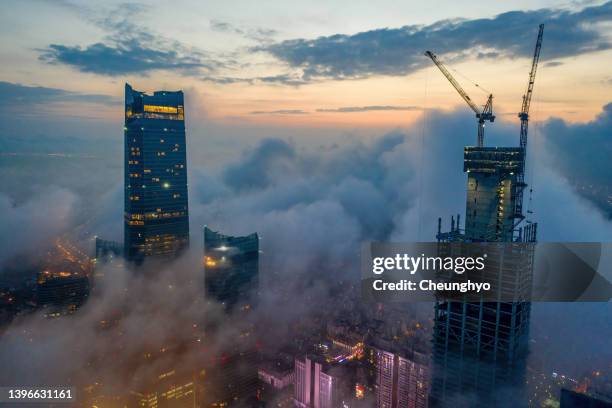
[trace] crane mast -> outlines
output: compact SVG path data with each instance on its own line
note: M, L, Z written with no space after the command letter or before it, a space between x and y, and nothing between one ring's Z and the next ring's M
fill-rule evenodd
M539 60L543 36L544 24L539 24L539 31L536 43L527 89L523 97L523 101L521 111L518 115L521 120L520 141L520 146L526 150L527 140L528 120L530 104L532 96L536 73Z
M484 129L486 121L494 122L495 117L493 114L493 95L490 94L482 110L480 110L476 104L472 100L467 93L454 78L442 62L437 57L432 51L426 51L425 55L429 57L440 70L447 79L472 110L474 111L478 120L478 125L477 146L481 148L484 144Z
M528 82L527 88L523 98L521 110L518 116L520 119L520 146L523 151L523 158L520 170L517 175L515 195L516 194L514 217L516 219L515 226L519 224L524 218L522 209L523 201L523 191L526 186L524 181L525 165L527 154L528 121L529 117L529 111L538 64L540 56L540 52L542 44L544 24L540 24Z

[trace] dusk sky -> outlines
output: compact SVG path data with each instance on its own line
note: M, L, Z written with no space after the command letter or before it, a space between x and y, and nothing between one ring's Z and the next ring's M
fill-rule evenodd
M0 21L0 149L3 153L2 171L9 175L0 192L18 204L41 191L38 185L65 188L96 202L108 190L118 193L108 198L109 207L118 212L120 200L124 83L142 91L183 89L185 97L190 188L206 202L224 197L223 175L242 162L249 177L267 179L271 186L294 186L317 173L308 163L314 160L342 161L374 148L374 157L390 135L404 138L393 150L402 151L394 176L417 192L402 199L410 214L389 215L394 237L415 238L404 231L418 231L421 239L431 240L436 217L460 210L464 204L465 184L461 161L463 146L475 143L476 124L473 113L423 51L435 52L478 105L486 101L488 90L494 94L495 123L487 126L485 144L517 145L519 126L517 115L526 85L539 24L545 23L544 40L530 114L528 176L545 239L594 240L610 238L610 128L612 121L612 2L402 2L374 3L344 1L296 3L289 7L283 2L189 2L115 3L111 2L27 1L5 6ZM71 161L49 162L50 170L40 179L41 153L70 153L98 159L109 168L83 170ZM318 194L324 199L344 179L370 177L373 164L356 158L348 173L333 179ZM279 173L278 162L291 161ZM13 153L25 154L25 159L11 158ZM378 158L387 167L388 156ZM194 225L208 222L205 216ZM120 215L111 218L119 225Z
M0 103L23 116L23 104L38 100L27 109L29 115L60 113L78 117L118 120L124 82L130 82L138 89L184 89L190 96L191 117L202 117L211 122L345 128L354 126L391 128L410 125L427 109L467 109L458 95L423 52L430 49L446 61L469 94L480 104L486 101L485 89L494 93L497 118L514 121L526 82L538 24L546 23L545 45L534 98L534 121L556 116L570 122L593 120L610 98L612 87L612 2L539 0L506 2L469 1L407 2L320 1L287 3L276 1L261 2L183 1L130 4L114 2L25 1L4 8L0 20L0 76L2 92Z

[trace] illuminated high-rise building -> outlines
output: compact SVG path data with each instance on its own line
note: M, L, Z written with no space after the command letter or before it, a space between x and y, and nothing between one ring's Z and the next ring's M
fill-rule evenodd
M134 90L126 83L125 90L125 124L124 185L125 189L124 206L124 237L125 255L129 260L140 262L146 257L174 257L188 245L189 236L186 149L183 92L156 91L151 95Z

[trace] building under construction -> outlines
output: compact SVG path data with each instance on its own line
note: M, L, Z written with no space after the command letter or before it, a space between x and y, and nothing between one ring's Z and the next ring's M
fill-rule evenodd
M494 121L492 98L491 94L481 111L432 52L426 52L476 114L478 121L477 146L464 147L464 170L467 174L467 194L465 224L461 225L460 216L452 217L450 231L443 232L439 219L437 239L443 249L447 247L442 244L459 242L504 243L490 260L506 293L512 292L514 301L486 302L451 301L441 298L436 302L433 339L433 364L430 407L514 407L527 406L527 400L521 391L525 381L524 376L527 353L530 312L529 294L533 268L533 254L524 243L536 241L537 224L526 221L523 212L523 198L527 137L528 113L542 39L544 25L540 25L527 89L519 116L521 123L519 147L484 147L484 121Z

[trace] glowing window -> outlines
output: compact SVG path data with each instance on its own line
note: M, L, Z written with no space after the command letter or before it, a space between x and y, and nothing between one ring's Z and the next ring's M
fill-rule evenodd
M178 113L178 109L175 107L164 106L150 105L144 105L144 111L146 112L165 113L169 113L174 114Z

